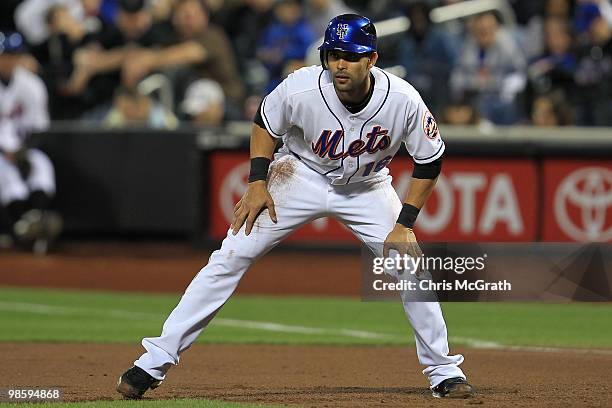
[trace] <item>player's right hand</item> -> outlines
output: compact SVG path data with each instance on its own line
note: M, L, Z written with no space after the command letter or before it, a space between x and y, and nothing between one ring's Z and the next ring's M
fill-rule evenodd
M261 180L249 183L247 190L243 196L239 201L234 208L233 220L231 226L233 234L236 235L246 221L245 235L249 235L257 218L262 211L267 208L271 219L275 224L277 221L274 202L266 187L266 181Z

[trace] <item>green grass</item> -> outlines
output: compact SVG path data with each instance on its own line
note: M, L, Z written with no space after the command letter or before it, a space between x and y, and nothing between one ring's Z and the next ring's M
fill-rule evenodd
M170 406L178 408L254 408L259 407L272 408L275 406L269 405L260 405L232 403L220 401L203 400L195 399L178 399L174 400L140 401L126 401L122 400L110 401L81 402L69 403L0 403L0 408L59 408L57 407L66 408L78 407L91 408L137 408L141 407L150 408L164 408Z
M232 298L200 338L199 342L218 343L317 344L338 345L401 345L414 343L409 325L398 302L361 302L357 299L300 297L242 297ZM138 343L142 337L158 335L165 318L178 301L179 295L159 295L11 288L0 288L0 341L24 341ZM563 304L539 303L448 303L443 305L452 345L473 345L475 341L493 342L503 345L599 348L612 348L612 304L567 303ZM284 326L262 327L266 322ZM346 330L363 331L367 337Z

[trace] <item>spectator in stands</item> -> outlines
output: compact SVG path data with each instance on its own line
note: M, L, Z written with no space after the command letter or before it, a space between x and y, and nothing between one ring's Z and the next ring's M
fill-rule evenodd
M473 94L477 96L477 107L481 115L496 124L510 125L516 123L519 118L519 112L516 101L517 95L525 89L526 79L526 62L520 50L511 35L500 27L496 14L488 12L475 17L473 21L472 32L465 42L456 67L452 70L450 85L455 97L459 98Z
M590 43L583 47L579 52L579 61L575 76L577 88L577 107L577 119L578 125L593 126L612 126L612 28L601 15L594 15L588 26L588 30Z
M491 133L495 130L493 124L485 118L481 117L473 102L469 99L461 99L459 100L453 100L445 106L441 117L441 123L457 126L474 126L478 127L480 132L487 134Z
M571 108L567 101L567 96L560 90L550 93L537 96L532 104L531 117L531 125L542 127L568 126L573 124L573 113Z
M545 0L542 6L542 12L532 16L524 27L519 28L520 47L528 59L531 60L540 56L546 51L546 35L545 22L551 18L566 22L570 26L573 16L574 4L575 0ZM524 2L531 3L528 7L537 7L539 2Z
M131 58L123 63L122 70L122 84L129 88L134 87L144 76L156 71L161 71L173 81L178 91L195 78L211 78L220 83L229 99L230 111L234 112L234 116L241 116L241 108L244 91L233 57L230 43L221 28L210 24L206 6L202 0L174 0L174 8L171 20L171 31L165 40L167 47L144 48L130 52Z
M15 23L18 29L24 36L30 46L36 46L42 44L48 37L49 33L45 22L48 11L51 7L62 5L66 7L74 17L80 20L84 19L84 11L82 5L81 0L25 0L16 8L14 16Z
M208 79L202 79L193 82L187 89L184 99L181 104L181 110L191 122L198 125L213 126L218 126L222 124L224 116L225 97L222 87L215 81Z
M267 70L257 58L256 53L258 41L274 18L273 5L275 0L245 0L230 8L220 17L220 23L225 29L234 47L238 68L247 88L247 92L250 96L263 94L268 81Z
M479 124L480 118L477 109L470 103L458 101L449 103L445 108L441 118L441 123L458 126L473 126Z
M20 32L22 32L30 46L37 46L45 42L48 38L50 33L48 25L46 23L48 15L50 9L61 6L67 10L70 15L85 27L86 31L100 31L103 22L100 13L102 0L24 0L16 9L14 15L15 22Z
M170 21L174 8L176 4L176 0L156 0L152 2L152 13L153 17L156 22L166 22Z
M24 41L20 34L14 32L0 33L0 167L0 211L5 221L5 232L10 232L19 244L32 248L38 253L45 253L50 242L57 237L61 229L61 220L58 215L48 210L56 190L54 168L48 157L42 151L28 147L28 136L33 132L45 130L49 125L49 118L47 108L47 92L43 82L40 78L20 65L25 51Z
M119 87L115 92L114 104L110 111L107 115L103 122L105 126L113 128L140 127L148 127L156 129L175 129L178 125L178 121L175 115L149 96L141 94L134 88Z
M205 4L200 0L177 0L172 21L175 32L175 45L172 50L167 50L165 57L157 59L160 64L173 59L173 55L177 56L176 60L192 69L196 78L206 78L214 80L220 84L227 99L226 104L226 113L231 118L241 118L244 99L244 86L238 72L232 50L231 43L221 28L209 22L209 16Z
M257 50L257 54L268 70L270 77L266 92L268 92L275 88L282 80L285 67L288 63L295 64L295 60L304 62L308 48L315 40L313 32L304 17L302 6L300 0L278 0L274 7L275 20L261 36Z
M404 10L406 15L411 21L410 29L402 36L397 46L398 63L406 69L406 79L418 90L432 112L440 112L443 104L448 96L446 88L438 85L442 83L448 83L450 72L456 61L459 45L458 40L442 29L433 25L429 16L431 9L423 0L409 4Z
M348 7L343 0L306 0L305 5L305 16L316 38L323 37L326 27L330 20L336 16L343 14L355 13L355 11Z
M601 12L599 6L600 1L596 0L579 0L579 1L575 8L574 25L578 44L581 46L585 46L591 44L591 39L589 33L590 26L594 19L601 16ZM601 3L605 3L602 0Z
M116 14L117 16L119 6L118 1L120 0L102 0L99 12L100 17L104 20L105 23L110 24L114 24L116 19Z
M145 0L120 0L116 24L107 28L98 38L96 42L78 49L74 54L73 60L74 68L72 75L65 88L66 93L72 95L82 95L88 107L94 105L103 105L102 111L107 111L109 106L103 107L112 99L114 90L121 84L131 88L146 75L150 72L150 62L156 49L168 43L171 37L171 32L167 26L160 24L153 24L153 19L149 10L145 4Z
M530 84L534 89L536 93L541 93L548 92L552 89L562 88L568 94L572 92L574 75L577 65L577 59L574 50L571 29L568 21L555 17L550 17L546 20L545 27L545 52L533 60L528 67L528 73Z
M59 4L48 9L46 21L49 34L48 39L34 50L35 55L41 65L42 70L41 74L47 86L50 95L50 114L53 119L68 119L80 117L87 105L82 102L80 96L73 96L64 94L64 88L73 71L72 59L76 50L95 40L102 29L102 23L93 16L86 20L79 20L71 13L65 5ZM88 8L85 10L89 13L95 11L95 3L100 4L99 0L87 1Z
M598 8L602 18L608 23L608 25L612 26L612 0L594 0L598 6Z

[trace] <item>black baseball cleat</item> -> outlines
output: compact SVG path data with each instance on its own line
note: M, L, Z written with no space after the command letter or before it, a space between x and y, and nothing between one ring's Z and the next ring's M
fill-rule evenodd
M141 399L145 392L149 389L155 389L163 382L156 379L151 376L145 371L139 367L134 366L121 375L117 383L116 389L118 393L122 394L125 399Z
M453 378L449 378L443 381L432 389L432 393L433 397L440 398L467 398L473 395L474 393L473 387L463 378L459 377L455 377Z

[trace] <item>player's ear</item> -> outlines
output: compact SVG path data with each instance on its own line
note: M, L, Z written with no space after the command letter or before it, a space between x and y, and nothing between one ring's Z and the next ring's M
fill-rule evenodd
M369 58L368 67L371 68L376 64L378 57L378 55L376 51L373 51Z

